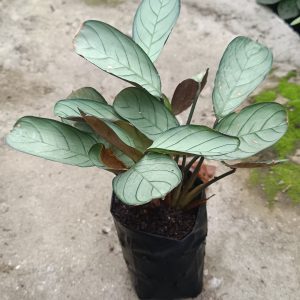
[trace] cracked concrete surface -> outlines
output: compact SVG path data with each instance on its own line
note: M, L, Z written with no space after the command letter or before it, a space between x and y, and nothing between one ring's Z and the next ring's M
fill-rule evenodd
M125 1L115 6L86 4L102 1L30 0L0 0L0 82L1 88L0 139L0 300L56 300L137 299L131 286L109 210L112 175L94 168L83 169L54 163L13 151L4 144L4 137L19 117L29 115L52 117L52 109L56 101L65 97L71 90L84 86L94 86L110 101L127 84L104 73L79 57L73 51L71 41L81 23L87 19L99 19L119 28L129 35L134 12L139 1ZM272 210L268 208L263 197L247 186L247 172L243 171L213 186L209 192L217 195L208 204L209 226L205 272L205 291L197 299L215 300L286 299L295 300L300 298L300 255L300 209L289 204L287 200L280 202ZM274 65L278 74L300 67L300 39L286 24L265 8L258 6L254 0L229 1L225 0L183 0L182 12L177 25L157 63L157 68L161 74L164 92L170 96L178 83L210 66L209 83L199 102L194 121L210 125L214 122L210 98L217 65L226 46L236 35L245 35L261 41L273 49L275 58ZM222 172L222 167L218 165L218 172Z

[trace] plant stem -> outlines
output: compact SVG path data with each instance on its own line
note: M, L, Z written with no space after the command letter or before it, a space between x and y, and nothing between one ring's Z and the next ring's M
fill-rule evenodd
M212 184L220 180L221 179L226 177L236 172L236 170L235 168L221 175L216 177L208 182L200 185L195 188L192 190L186 195L184 203L181 203L185 206L189 204L199 193L208 187Z
M189 125L191 122L195 109L199 96L204 87L205 87L207 80L209 69L207 69L203 77L201 83L200 81L199 86L196 94L194 100L193 98L193 103L191 108L189 114L186 124L187 125ZM177 203L180 197L181 191L182 191L183 183L185 179L185 176L187 172L185 172L186 159L186 155L184 155L183 158L182 165L181 163L182 175L182 180L180 184L177 188L174 193L173 205L176 206Z
M173 197L172 206L176 206L176 204L180 195L182 189L183 183L185 179L184 167L186 163L186 156L183 156L183 158L181 166L182 176L182 180L175 190L173 192ZM180 156L179 155L175 157L175 160L178 165L179 164L179 160Z
M205 87L207 80L209 69L207 69L203 77L201 82L199 83L199 87L194 99L193 98L193 103L191 108L189 114L186 124L189 125L191 122L195 109L199 96L204 87Z
M192 107L191 107L188 118L186 124L187 125L189 125L191 122L195 109L197 103L201 90L200 88L199 88L195 97L193 101Z
M174 200L175 200L174 204L176 205L180 204L181 200L184 196L185 192L189 192L188 191L192 186L194 183L196 179L204 159L202 156L196 167L192 173L191 177L188 181L187 185L185 187L185 181L188 172L185 172L185 171L187 167L182 170L183 176L182 182L181 182L179 187L177 191L176 189L176 192ZM195 161L196 161L196 159L192 159Z
M184 179L185 181L185 174L182 168L182 180L175 190L173 196L173 204L174 208L176 206L182 190Z
M215 196L215 194L214 194L209 197L205 199L193 201L186 207L185 206L185 210L190 210L198 207L204 205L206 205L208 200Z
M186 163L186 158L187 158L185 154L183 157L183 158L181 166L181 169L184 176L184 170Z
M183 183L184 178L182 178L182 180L179 185L174 191L172 205L174 207L176 206L178 199L180 195Z
M184 180L184 176L185 176L183 171L184 167L182 167L182 166L186 164L186 156L183 156L182 164L181 164L182 177L182 181L178 187L177 187L175 191L175 195L179 194L178 193L178 190L181 190L182 184L182 183ZM175 158L176 163L179 165L179 161L180 157L178 154ZM176 199L177 195L174 199L176 202Z
M185 174L189 171L192 166L200 156L195 156L195 158L194 156L192 160L191 158L191 161L185 166L184 171Z
M193 172L192 171L192 175L191 177L188 181L185 187L184 186L184 191L188 192L191 189L195 182L198 176L198 174L203 163L204 159L204 157L201 157L201 158L197 164Z
M183 186L182 192L177 202L177 205L178 203L180 207L182 207L186 206L188 197L187 196L189 192L189 191L193 186L198 176L198 174L203 163L204 159L204 157L201 157L201 158L197 164L190 178L187 182L186 185Z

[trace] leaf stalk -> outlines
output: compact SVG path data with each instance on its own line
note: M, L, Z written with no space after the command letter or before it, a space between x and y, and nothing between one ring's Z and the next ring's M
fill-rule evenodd
M190 191L185 197L184 202L181 203L182 208L183 207L189 205L190 202L194 200L194 198L198 195L205 189L214 183L236 172L236 169L234 168L229 171L219 176L215 177L211 180L206 183L199 185Z

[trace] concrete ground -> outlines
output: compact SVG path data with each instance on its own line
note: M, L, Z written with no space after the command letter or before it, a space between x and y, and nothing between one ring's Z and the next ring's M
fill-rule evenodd
M72 39L81 23L87 19L98 19L108 22L130 35L131 22L139 0L127 1L110 6L99 0L26 0L0 0L0 105L0 300L94 300L98 299L123 300L137 299L132 288L109 211L112 175L94 168L84 169L57 164L16 152L5 145L4 138L16 120L23 115L52 116L52 109L56 101L65 97L74 89L85 86L93 86L102 92L109 101L126 85L122 81L107 75L76 55L72 48ZM300 208L291 206L285 198L272 209L268 208L265 199L254 190L247 187L247 172L242 171L211 188L208 194L217 193L208 204L209 226L205 272L205 291L196 299L209 300L265 300L300 299ZM300 38L282 21L266 9L257 5L254 0L184 0L180 19L157 64L162 80L165 93L171 95L178 82L210 67L209 83L200 100L195 117L195 121L211 125L213 121L212 108L210 100L214 77L219 60L227 44L237 35L245 35L263 42L273 49L278 75L300 66Z

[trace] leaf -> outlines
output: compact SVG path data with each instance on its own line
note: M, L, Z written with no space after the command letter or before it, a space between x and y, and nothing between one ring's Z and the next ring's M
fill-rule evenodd
M111 149L106 149L104 147L100 153L100 157L105 166L106 166L110 169L116 170L119 171L127 170L127 169L123 162L117 158Z
M160 134L169 129L178 126L179 124L176 118L172 114L165 106L164 104L148 93L142 89L130 87L125 89L118 94L114 102L113 106L116 112L123 118L127 120L132 124L140 131L150 139L155 140Z
M115 171L117 172L127 170L127 168L122 161L120 161L114 153L112 149L107 149L101 144L97 144L93 146L89 152L89 156L91 160L95 165L95 166L111 171Z
M93 129L87 124L86 123L83 118L61 118L61 120L62 122L78 129L79 130L87 133L92 134L94 133Z
M218 119L221 119L237 108L248 96L264 79L271 69L272 63L272 53L268 48L245 37L237 37L229 44L221 60L215 80L215 84L213 92L213 104L215 113Z
M172 113L172 107L170 101L166 95L164 94L162 94L162 98L161 98L164 104L168 110Z
M196 82L201 83L202 90L204 88L207 82L208 72L209 74L209 68L207 68L205 72L202 72L192 77L191 79L195 80Z
M297 6L300 11L300 0L296 0Z
M121 120L116 122L117 126L113 123L107 121L105 122L121 139L123 141L130 146L132 146L143 152L145 151L149 144L148 143L149 140L137 130L127 122ZM95 133L95 131L85 122L83 118L72 118L70 119L62 119L62 121L82 131L89 133L98 143L103 145L107 149L112 149L115 156L125 164L129 168L135 163L131 159L118 149L110 144L104 139ZM102 168L104 166L98 166Z
M233 113L224 118L217 124L215 129L225 134L239 137L240 141L240 145L238 150L223 156L223 159L233 160L246 158L252 156L276 143L285 133L288 127L287 122L287 117L285 109L283 106L277 103L260 103L251 105L243 109L238 113Z
M265 5L270 5L275 4L281 1L282 0L257 0L257 3Z
M130 157L133 161L137 161L142 157L142 153L130 146L129 146L121 140L115 132L103 121L92 116L88 116L81 112L84 119L93 129L94 131L107 141L107 142L116 147L120 150L125 154Z
M103 148L105 147L101 144L96 144L90 149L89 153L89 157L90 159L96 167L103 169L107 169L106 165L105 165L101 159L100 154Z
M205 86L206 86L209 72L209 68L207 68L206 71L199 74L193 77L195 78L192 78L200 84L200 88L199 93L201 93Z
M54 114L62 118L75 117L81 117L79 110L83 111L85 114L108 120L115 121L120 119L111 106L105 103L100 102L95 100L83 99L68 99L62 100L57 102L54 108Z
M165 44L178 18L180 11L180 0L161 0L157 1L143 0L138 8L134 19L133 30L133 39L145 52L153 62L157 59Z
M172 100L172 110L175 115L179 114L191 106L195 99L197 99L199 95L205 86L207 82L208 72L208 68L207 71L196 76L192 79L187 79L180 83L175 90Z
M70 126L53 120L35 117L23 117L17 121L13 129L7 137L6 142L12 147L20 151L37 156L50 160L72 165L83 167L90 167L94 165L90 160L88 154L89 150L96 142L92 137Z
M151 61L144 51L130 38L113 27L102 22L90 20L85 22L74 40L75 49L77 53L98 67L107 72L134 84L141 86L155 96L159 97L161 94L161 85L160 78L156 69Z
M125 155L119 150L117 148L113 147L107 149L106 150L102 144L96 144L90 149L89 153L89 157L90 159L96 167L115 173L126 170L134 165L134 163L130 158ZM103 159L102 154L103 151L108 152L116 158L120 163L121 164L117 166L115 165L111 165L106 159L106 155ZM121 170L119 167L122 166Z
M64 123L74 127L78 129L83 132L88 133L96 142L101 144L105 146L107 148L111 147L111 146L108 142L98 135L95 132L84 120L83 118L76 117L74 118L66 118L68 119L61 118L61 121Z
M123 202L129 205L140 205L145 204L154 199L162 198L179 184L182 178L181 172L176 162L168 156L150 153L145 156L135 165L128 171L114 178L113 183L113 189L119 199Z
M107 104L106 100L104 98L98 91L91 87L85 87L81 88L72 92L67 98L68 99L86 99L91 100L98 101L102 103Z
M295 26L299 24L300 24L300 16L294 20L293 19L293 23L292 21L290 25L293 26Z
M295 0L283 0L281 1L280 1L277 8L278 14L281 18L285 20L287 19L291 19L296 17L299 16L299 10L297 4Z
M117 148L113 146L111 146L110 149L112 149L113 152L118 159L121 160L128 169L132 167L135 163L134 161L120 150Z
M212 156L217 155L215 156L235 151L239 145L239 139L235 137L231 137L220 133L205 126L195 125L186 125L171 129L162 134L148 149L150 151L175 154L186 154L206 156L207 155Z
M125 121L121 121L113 122L105 120L102 120L118 137L122 142L131 147L136 149L137 150L142 154L146 149L145 145L143 145L143 141L139 140L141 138L138 134L137 130L135 130L135 128Z
M133 143L128 145L133 145L136 149L143 153L144 152L145 152L148 147L152 144L152 141L150 140L143 134L137 129L129 123L125 121L121 120L120 121L116 121L115 124L120 128L124 130L127 135L128 136L129 136Z
M179 114L191 106L195 97L196 97L199 86L199 83L192 79L186 79L177 86L174 93L172 100L172 110L175 115Z
M131 146L142 152L144 152L151 143L148 139L135 128L125 121L122 120L116 121L116 124L109 121L103 121L106 125L110 127L121 140L123 142L129 146ZM93 130L85 121L82 117L73 117L66 119L61 118L63 122L77 128L78 129L87 133L94 138L97 142L105 147L105 149L111 149L115 156L124 163L127 167L131 167L135 162L127 156L120 150L113 146L102 137ZM101 165L97 165L99 168L104 168L103 162L101 160ZM94 162L98 160L98 158L95 159L95 155L93 151L93 156ZM95 149L92 150L96 151Z
M231 165L224 162L222 163L228 167L233 169L238 168L257 168L268 167L276 165L288 161L286 160L270 160L272 161L254 162L242 162L234 164Z

